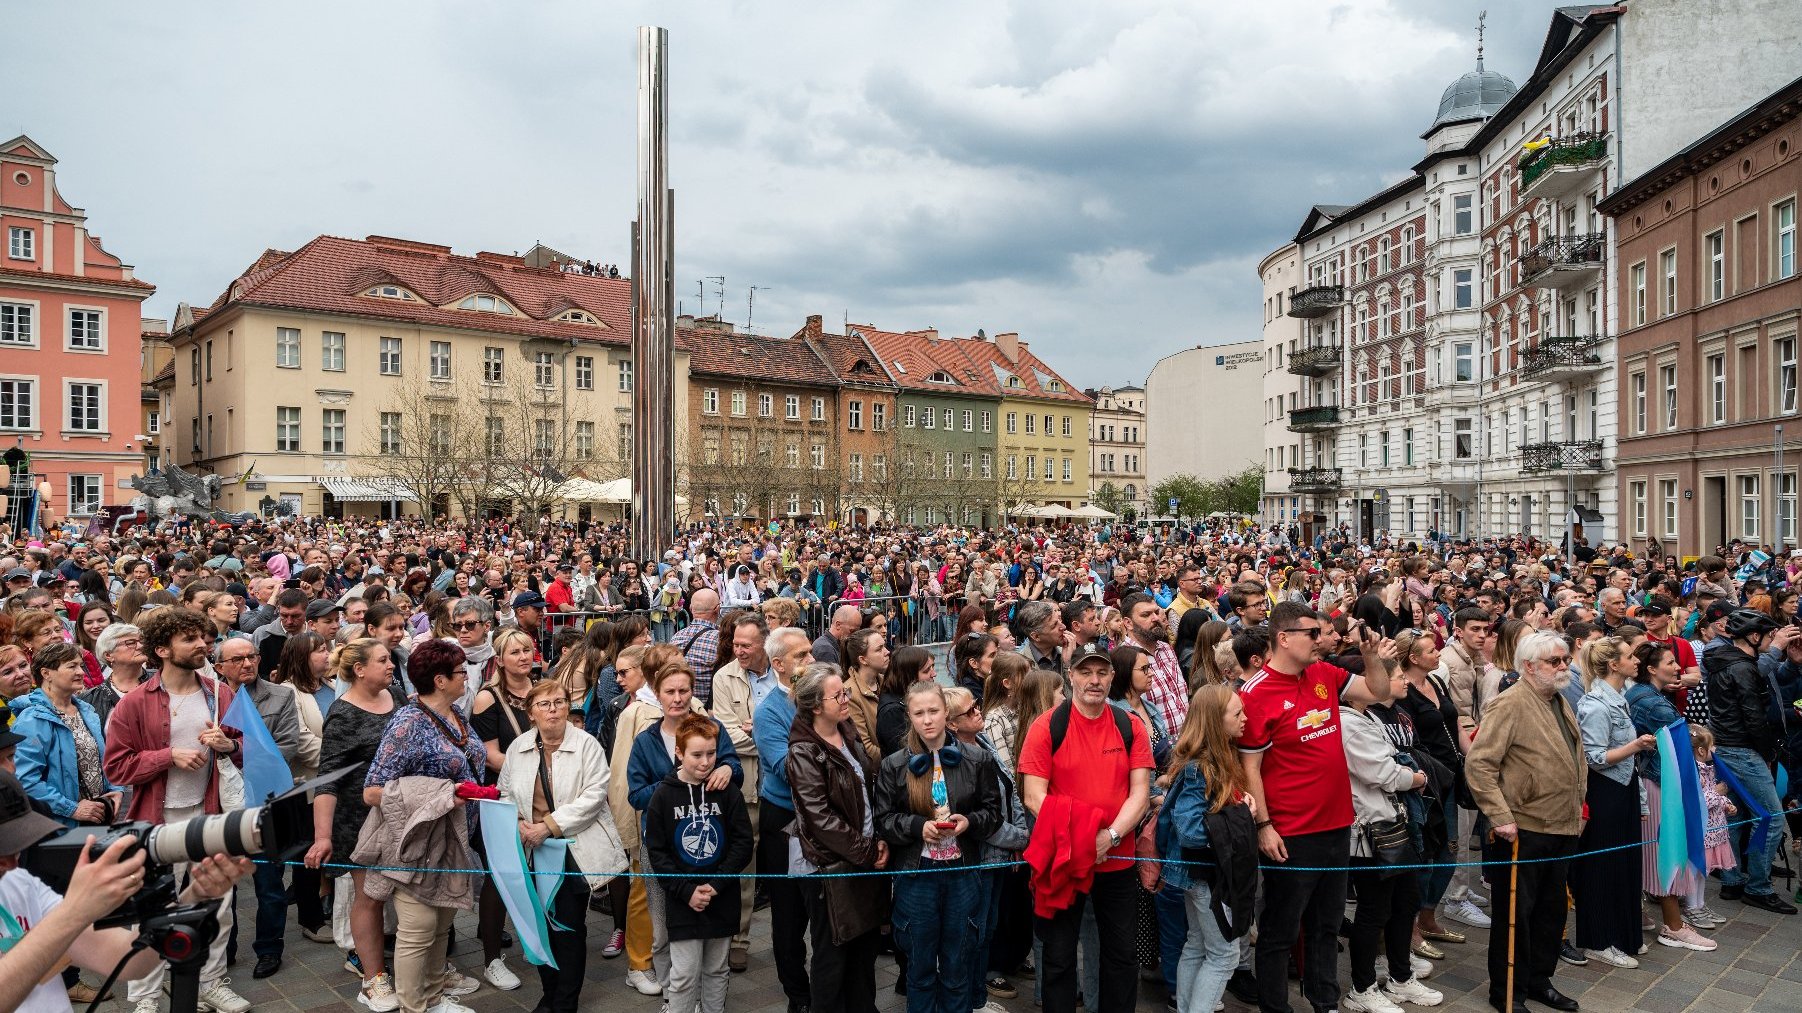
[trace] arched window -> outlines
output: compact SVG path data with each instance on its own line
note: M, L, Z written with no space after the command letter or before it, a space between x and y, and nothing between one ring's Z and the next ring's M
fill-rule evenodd
M395 299L407 301L417 301L417 296L405 288L394 285L379 285L369 289L364 294L371 297Z
M471 294L456 305L458 309L482 312L490 312L506 315L515 315L516 311L505 300L490 294Z

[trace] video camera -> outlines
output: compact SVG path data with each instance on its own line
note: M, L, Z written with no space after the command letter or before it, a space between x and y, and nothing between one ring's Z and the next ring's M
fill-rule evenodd
M273 862L287 862L301 857L313 842L312 801L316 789L337 779L351 768L345 768L310 780L255 807L195 817L168 825L129 820L106 827L72 827L39 842L23 855L20 864L60 894L65 894L84 850L95 859L121 838L136 842L125 850L123 858L141 849L146 855L144 884L114 911L94 922L98 928L138 925L177 906L180 887L174 867L221 853L233 856L260 857ZM86 840L91 834L96 839L90 848Z

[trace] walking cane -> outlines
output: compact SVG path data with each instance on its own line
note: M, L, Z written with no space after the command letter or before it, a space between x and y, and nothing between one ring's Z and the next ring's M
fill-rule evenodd
M1518 908L1518 856L1519 846L1517 829L1516 836L1510 842L1509 907L1507 945L1507 969L1505 989L1505 1008L1510 1011L1514 1010L1516 966L1516 923Z

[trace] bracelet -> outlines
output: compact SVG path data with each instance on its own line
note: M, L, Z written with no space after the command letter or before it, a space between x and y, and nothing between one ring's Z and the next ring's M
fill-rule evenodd
M1259 821L1254 824L1255 829L1261 830L1265 827L1272 826L1274 821L1269 818Z

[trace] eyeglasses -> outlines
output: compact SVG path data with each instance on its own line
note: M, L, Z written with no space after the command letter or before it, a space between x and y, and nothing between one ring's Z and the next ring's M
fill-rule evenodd
M832 698L840 702L849 702L851 698L850 691L841 689L841 691Z
M1554 656L1544 659L1546 663L1561 666L1568 666L1571 660L1570 655L1564 655L1560 656Z
M565 698L556 698L552 699L541 699L533 702L533 706L539 708L550 710L566 709L570 706L569 701Z
M251 661L255 659L256 655L242 655L242 656L227 658L221 658L217 664L237 664Z
M1323 629L1320 627L1312 627L1310 628L1288 628L1277 631L1279 633L1296 633L1305 635L1312 639L1316 640L1322 635Z
M485 624L479 621L470 621L456 622L449 624L449 628L455 631L462 632L470 631L478 628Z
M981 709L979 705L975 705L962 711L949 715L952 720L960 720L973 714L981 714Z

